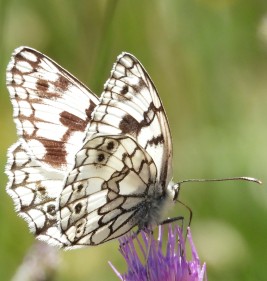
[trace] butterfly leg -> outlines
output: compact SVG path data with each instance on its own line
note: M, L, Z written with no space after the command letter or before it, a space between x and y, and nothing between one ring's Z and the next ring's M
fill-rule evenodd
M161 224L158 225L163 225L171 223L178 221L182 221L183 223L184 217L182 216L176 216L178 217L168 218L166 219L159 223Z

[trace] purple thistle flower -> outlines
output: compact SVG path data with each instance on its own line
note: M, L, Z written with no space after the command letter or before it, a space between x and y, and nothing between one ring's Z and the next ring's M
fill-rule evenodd
M181 229L176 225L173 230L170 224L168 230L167 248L165 252L163 249L163 226L159 226L159 230L158 239L156 239L151 235L149 235L142 230L141 234L143 242L137 237L133 238L132 236L127 235L119 239L120 245L120 251L126 261L128 268L128 272L124 274L120 274L114 266L110 262L110 265L119 278L123 281L199 281L206 280L206 267L205 263L201 266L200 261L193 243L191 233L189 227L187 237L190 244L192 254L191 261L186 261L185 248L185 241L184 241ZM142 263L135 247L134 241L137 241L139 247L144 260L146 260L145 264Z

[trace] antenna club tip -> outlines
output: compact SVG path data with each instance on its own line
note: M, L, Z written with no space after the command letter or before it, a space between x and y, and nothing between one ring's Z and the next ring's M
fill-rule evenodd
M258 179L251 177L242 177L242 179L253 182L260 184L262 184L262 181Z

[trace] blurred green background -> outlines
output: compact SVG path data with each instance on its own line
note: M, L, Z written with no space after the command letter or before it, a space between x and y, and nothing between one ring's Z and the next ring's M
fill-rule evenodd
M0 173L0 272L1 280L10 280L21 263L25 254L34 241L24 221L16 216L11 200L5 192L7 179L3 172L6 160L6 150L17 139L12 116L12 110L5 84L5 69L14 48L25 45L35 48L51 57L81 80L99 96L117 55L124 51L132 52L142 63L148 71L156 85L164 104L171 126L174 150L174 179L230 177L243 175L258 177L265 183L261 186L245 182L184 184L179 198L193 209L192 233L201 261L207 261L208 280L267 280L267 206L266 175L267 151L267 0L168 0L164 1L124 0L65 1L1 0L0 5L0 104L1 108ZM124 262L118 251L118 242L114 241L101 246L66 252L60 251L60 260L55 280L118 280L107 264L108 259L123 272L126 268ZM179 215L179 208L174 208L169 216Z

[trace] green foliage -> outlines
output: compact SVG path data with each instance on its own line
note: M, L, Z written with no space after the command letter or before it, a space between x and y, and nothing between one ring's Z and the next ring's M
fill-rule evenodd
M6 159L6 148L16 141L15 127L12 118L12 110L5 84L5 69L13 49L21 45L28 45L46 54L58 62L91 88L95 93L100 94L117 55L123 51L131 52L140 59L156 84L168 115L173 136L174 154L174 181L190 178L207 178L241 176L254 176L267 183L266 171L267 109L267 1L210 0L122 1L114 0L70 1L2 0L0 4L0 103L1 109L0 174L0 219L1 223L0 240L0 280L10 280L30 245L34 241L24 222L16 216L10 199L5 192L6 178L3 172ZM188 184L183 186L179 198L193 209L192 235L202 261L207 261L208 280L266 280L267 193L265 183L261 186L242 182ZM107 264L108 259L123 270L122 258L117 251L118 243L114 241L102 246L61 253L61 261L56 280L118 280ZM177 215L180 208L175 208L170 215Z

